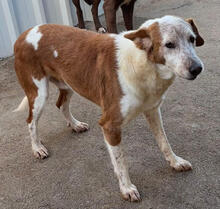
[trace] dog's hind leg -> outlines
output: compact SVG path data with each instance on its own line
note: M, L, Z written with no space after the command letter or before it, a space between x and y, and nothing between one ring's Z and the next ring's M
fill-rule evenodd
M79 121L75 118L74 118L70 111L69 107L70 101L70 99L73 93L72 94L72 90L68 89L63 89L59 88L60 92L59 97L57 101L56 106L60 109L64 116L66 121L67 121L67 125L71 127L75 132L83 132L88 130L89 128L88 124Z
M187 161L180 157L176 156L171 147L167 139L163 126L160 110L160 108L155 108L157 109L152 110L149 112L145 113L145 115L148 121L150 127L155 136L157 142L161 151L164 155L166 160L169 162L171 167L178 171L186 171L192 169L191 163Z
M38 126L37 128L39 118L40 118L43 108L48 97L48 79L45 75L45 74L39 65L32 65L26 64L22 59L22 62L19 58L15 57L15 69L19 82L24 90L24 91L26 95L27 99L23 100L23 105L21 106L26 106L26 102L28 99L29 111L29 115L27 119L31 140L32 148L34 154L37 158L41 158L42 159L48 156L48 152L41 142L38 136ZM25 108L23 108L23 107L19 108L15 111L19 111Z
M31 94L28 93L27 96L29 103L29 116L27 120L32 144L32 149L34 153L35 156L42 159L48 156L48 152L47 150L42 144L38 136L38 131L37 129L38 121L41 115L43 108L48 97L48 80L46 77L42 77L44 78L38 79L32 78L33 82L29 87L29 93L31 89Z

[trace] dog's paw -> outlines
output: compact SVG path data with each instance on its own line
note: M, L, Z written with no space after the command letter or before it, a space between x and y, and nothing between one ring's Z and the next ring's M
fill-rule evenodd
M141 198L139 193L135 185L131 184L130 186L124 187L125 186L121 187L121 194L123 199L131 202L136 202L141 201Z
M97 32L100 33L106 33L107 32L105 28L104 27L100 27Z
M81 122L77 122L76 124L72 125L71 126L74 132L79 133L87 131L89 129L89 125L87 123Z
M185 171L192 170L192 166L190 162L183 159L183 158L176 156L175 157L173 161L171 161L170 166L176 170L177 171Z
M33 145L32 148L34 155L36 158L41 159L47 158L49 155L49 154L46 148L40 143L39 145Z

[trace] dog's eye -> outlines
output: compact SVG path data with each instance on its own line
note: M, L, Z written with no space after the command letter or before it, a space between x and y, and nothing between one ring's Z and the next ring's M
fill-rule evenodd
M189 38L190 42L194 44L195 40L196 39L192 36L190 36L190 40Z
M164 45L168 48L173 49L175 48L175 44L171 42L169 42Z

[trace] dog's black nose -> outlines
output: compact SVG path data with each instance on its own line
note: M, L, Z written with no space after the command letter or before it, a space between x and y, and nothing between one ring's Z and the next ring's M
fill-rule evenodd
M194 63L190 66L189 71L193 76L196 76L201 73L202 69L202 68L201 64L199 64L195 62L192 62Z

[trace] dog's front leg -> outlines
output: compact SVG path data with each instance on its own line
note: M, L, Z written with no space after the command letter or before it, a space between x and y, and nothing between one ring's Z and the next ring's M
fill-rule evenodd
M159 107L155 109L154 109L149 112L145 113L145 115L149 124L149 125L153 132L160 149L164 155L167 161L169 161L171 167L178 171L184 171L191 170L192 168L191 163L183 159L180 157L176 156L171 147L168 141L164 130L163 125L160 109Z
M112 128L111 130L103 128L103 132L105 141L109 152L114 169L114 171L118 178L119 182L120 189L123 199L128 200L133 202L138 201L140 201L140 196L138 191L135 185L132 184L129 176L123 152L120 141L120 131L116 131L116 133ZM109 144L111 143L116 144L114 143L119 142L118 144L113 146Z

